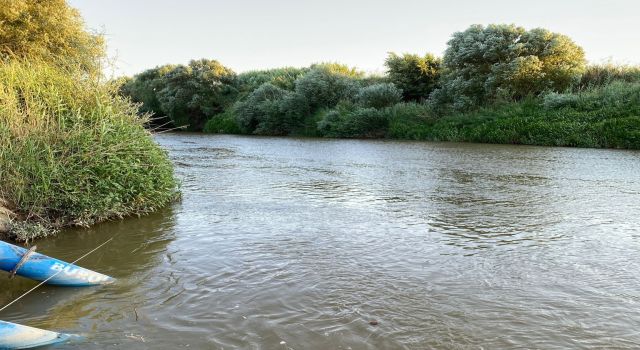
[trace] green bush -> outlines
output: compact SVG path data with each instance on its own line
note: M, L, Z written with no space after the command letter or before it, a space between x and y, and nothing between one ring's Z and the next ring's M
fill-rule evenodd
M400 103L384 109L383 113L389 122L389 129L386 137L397 139L408 139L417 140L424 139L428 133L428 128L433 124L436 119L431 111L426 105L414 102L409 102L405 103Z
M570 108L574 110L582 112L586 115L591 112L598 111L604 115L640 115L640 82L634 83L626 83L622 81L615 81L612 83L601 86L597 86L574 93L550 93L544 96L543 101L544 108L553 109Z
M426 128L428 131L422 134L425 140L463 141L472 142L526 144L537 145L583 147L640 148L640 83L629 83L617 82L612 84L586 90L582 92L561 94L555 93L548 94L542 98L529 98L522 101L489 106L470 113L449 115L438 119Z
M313 110L321 108L329 108L334 106L339 102L343 100L353 100L360 87L359 78L362 76L354 70L343 66L333 64L331 65L319 65L313 66L309 72L296 80L295 85L295 92L306 100L310 108Z
M224 112L220 114L216 115L207 121L203 129L203 132L208 133L233 134L242 134L242 131L237 122L235 118L235 108L229 108Z
M157 98L164 114L170 118L176 127L185 128L192 131L201 131L206 121L211 117L219 113L232 104L236 97L237 91L235 84L236 74L230 69L221 65L218 61L201 59L192 61L186 66L178 65L162 76L161 88L157 93Z
M518 100L530 95L536 95L549 90L560 92L565 91L578 81L585 68L584 50L566 36L541 29L526 30L514 25L474 25L463 32L454 33L443 58L445 73L442 77L441 87L432 94L435 104L447 104L458 110L463 110L500 100Z
M420 101L426 99L438 85L441 73L441 59L431 54L420 56L413 54L404 54L400 56L394 53L390 53L385 62L387 69L387 73L390 81L403 91L404 99L408 101Z
M173 176L173 169L165 151L160 148L144 128L145 118L137 116L136 107L116 94L116 88L85 77L77 77L75 73L34 62L29 63L13 61L0 64L0 180L0 197L26 221L55 228L70 225L89 225L103 220L151 212L167 204L176 194L176 183Z
M286 135L299 125L302 120L305 116L307 111L304 99L300 99L295 93L280 88L270 83L265 83L253 92L244 100L239 102L234 106L236 122L244 133L266 135Z
M380 83L367 86L360 89L355 97L356 102L363 107L382 108L390 106L400 102L402 99L402 91L397 88L393 83Z
M359 107L349 103L343 103L335 109L326 111L323 117L318 123L318 129L323 136L330 137L361 138L381 138L386 134L388 126L388 121L384 114L379 110L374 108L367 108Z

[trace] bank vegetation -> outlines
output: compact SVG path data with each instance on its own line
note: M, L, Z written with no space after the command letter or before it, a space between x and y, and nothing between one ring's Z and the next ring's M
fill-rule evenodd
M0 237L26 241L51 234L66 226L86 226L105 220L147 213L165 205L176 196L176 187L172 166L165 151L158 146L144 127L148 122L148 116L138 113L138 107L119 94L119 85L103 79L101 67L104 63L104 44L101 36L87 31L77 11L69 7L64 0L39 1L35 0L16 1L0 0Z
M141 112L153 114L155 126L216 133L364 138L383 138L589 147L640 148L640 67L609 64L588 65L582 48L565 35L538 28L529 30L515 25L494 24L485 26L475 25L453 35L443 56L389 53L385 63L386 75L374 76L338 63L322 63L303 68L289 67L237 74L216 60L195 60L186 65L166 65L147 70L127 80L122 89L124 95L141 104Z

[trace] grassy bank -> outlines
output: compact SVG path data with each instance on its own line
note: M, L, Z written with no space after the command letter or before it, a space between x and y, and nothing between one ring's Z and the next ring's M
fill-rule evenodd
M426 113L423 118L410 118L392 120L385 136L389 138L441 141L455 141L489 143L585 147L640 149L640 83L615 82L607 85L587 89L579 92L561 94L553 93L537 98L531 98L518 102L504 103L482 108L474 112L448 115L441 117L430 117Z
M154 141L149 132L143 128L147 118L137 115L137 107L115 93L115 87L89 78L81 73L53 67L34 60L30 62L15 60L0 64L0 180L0 196L20 218L11 225L10 238L24 241L52 233L56 229L70 225L86 226L104 220L149 212L167 204L176 195L176 185L171 164L166 154Z

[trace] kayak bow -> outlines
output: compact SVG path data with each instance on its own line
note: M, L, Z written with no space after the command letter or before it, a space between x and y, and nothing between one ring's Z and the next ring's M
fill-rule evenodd
M52 285L74 287L92 286L112 283L114 279L108 276L53 258L1 241L0 242L0 269L9 272L38 281L44 281L48 279L47 283Z
M71 336L67 334L58 333L31 327L0 321L0 349L24 349L59 343L68 340Z

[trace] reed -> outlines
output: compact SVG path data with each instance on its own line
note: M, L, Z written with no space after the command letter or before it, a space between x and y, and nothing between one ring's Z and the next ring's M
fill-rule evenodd
M171 163L165 151L160 148L143 126L147 121L147 117L137 115L137 106L117 94L117 86L89 77L80 72L54 67L37 60L14 60L0 64L0 196L19 217L21 222L13 233L13 239L31 239L61 227L74 225L85 226L106 220L151 212L165 205L176 196L176 184Z

